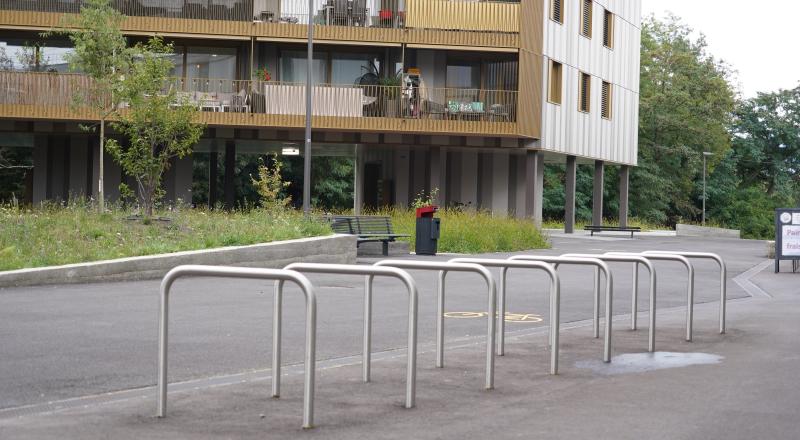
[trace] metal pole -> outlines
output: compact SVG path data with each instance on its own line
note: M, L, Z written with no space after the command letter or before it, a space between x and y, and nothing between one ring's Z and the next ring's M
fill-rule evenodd
M308 5L308 30L307 53L307 70L306 93L306 115L304 155L303 194L303 211L306 216L310 215L311 208L310 204L311 194L311 166L312 108L312 93L313 79L312 75L313 69L313 18L314 0L309 0Z
M707 155L703 154L703 186L702 209L702 226L705 226L706 216L705 211L706 213L706 156Z

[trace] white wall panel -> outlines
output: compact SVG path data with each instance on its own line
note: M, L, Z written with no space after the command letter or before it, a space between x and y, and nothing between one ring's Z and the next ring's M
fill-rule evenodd
M593 7L592 39L580 35L580 7L583 0L563 0L564 25L549 19L550 0L543 0L545 8L544 21L544 61L543 90L548 91L549 60L555 60L563 64L562 93L562 105L550 104L544 96L541 146L546 150L612 162L635 165L637 156L640 53L641 0L595 0ZM587 114L578 112L579 72L587 73L592 76L591 97L591 111ZM612 83L612 120L600 118L602 81ZM613 50L603 46L603 28L604 8L615 14Z

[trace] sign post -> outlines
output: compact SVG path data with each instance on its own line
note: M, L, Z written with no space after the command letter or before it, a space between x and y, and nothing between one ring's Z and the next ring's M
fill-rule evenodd
M780 272L780 260L793 260L793 272L796 271L800 262L800 208L785 208L783 209L776 209L776 229L775 252L775 273Z

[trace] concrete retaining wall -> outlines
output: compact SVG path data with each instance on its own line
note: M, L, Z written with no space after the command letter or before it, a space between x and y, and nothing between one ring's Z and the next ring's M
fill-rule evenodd
M95 262L0 272L0 287L96 282L125 281L160 278L175 266L187 264L247 266L254 267L281 268L290 263L297 262L306 262L352 264L356 263L356 237L349 235L333 235L331 236L310 238L244 246L229 247L109 260Z
M737 239L741 238L740 230L725 229L721 228L697 226L693 225L677 224L676 227L676 235L680 237L705 237L728 238L733 238Z

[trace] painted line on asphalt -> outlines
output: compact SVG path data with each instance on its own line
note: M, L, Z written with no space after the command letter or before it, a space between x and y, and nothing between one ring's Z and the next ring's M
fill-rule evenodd
M733 281L752 297L769 298L773 298L773 296L762 289L752 282L751 279L757 275L766 268L773 264L773 260L767 260L738 275L732 279Z

